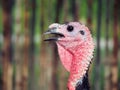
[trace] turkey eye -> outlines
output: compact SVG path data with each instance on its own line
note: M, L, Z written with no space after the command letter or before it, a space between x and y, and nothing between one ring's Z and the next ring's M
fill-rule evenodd
M85 33L82 29L80 32L81 35L84 35Z
M72 32L74 28L73 26L69 25L68 24L67 30L70 32Z

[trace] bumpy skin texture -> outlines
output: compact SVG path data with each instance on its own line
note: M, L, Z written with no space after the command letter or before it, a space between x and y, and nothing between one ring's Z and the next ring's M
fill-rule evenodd
M79 80L83 80L82 79L86 73L86 71L87 71L92 58L93 57L94 45L93 39L89 30L86 26L81 24L78 22L69 22L71 23L63 24L53 24L48 27L51 28L57 27L56 32L62 33L65 36L57 39L59 40L56 41L58 47L58 51L59 53L60 59L63 65L66 69L66 70L70 72L70 74L67 87L68 87L68 90L75 90L76 85L78 82L82 82L81 83L83 82ZM73 30L71 31L67 30L68 26L72 26L73 28Z

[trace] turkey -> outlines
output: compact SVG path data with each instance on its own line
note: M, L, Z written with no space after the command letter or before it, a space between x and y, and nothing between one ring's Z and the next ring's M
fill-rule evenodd
M54 34L50 37L45 39L45 41L55 41L57 45L58 49L58 54L59 52L60 59L63 65L68 72L70 72L70 73L67 86L68 90L89 90L88 72L88 69L91 61L93 57L93 55L94 47L95 47L93 39L89 30L86 26L78 22L71 22L63 24L54 23L49 26L49 30L43 34L47 35L52 34Z

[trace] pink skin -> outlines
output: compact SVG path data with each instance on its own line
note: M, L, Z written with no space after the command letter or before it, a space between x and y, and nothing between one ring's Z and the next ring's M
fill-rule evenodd
M65 37L59 38L57 42L56 42L58 47L58 51L60 56L60 59L63 65L66 69L66 70L70 72L70 74L67 87L68 87L68 90L75 90L75 87L77 83L80 79L81 78L83 77L86 72L86 70L87 70L93 56L94 47L94 43L90 32L88 28L84 25L79 24L81 23L75 22L70 22L68 25L64 24L62 25L58 24L54 24L50 25L50 28L54 27L58 27L57 28L56 32L62 33ZM75 28L74 29L72 32L68 32L67 30L67 26L69 25L71 25ZM84 31L85 34L83 36L80 32L81 30Z

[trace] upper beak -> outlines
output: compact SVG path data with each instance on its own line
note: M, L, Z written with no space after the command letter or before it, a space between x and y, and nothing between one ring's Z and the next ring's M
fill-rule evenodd
M49 28L47 32L44 33L44 35L50 35L51 34L55 36L51 37L50 37L44 40L45 41L57 41L59 38L64 37L65 37L62 33L58 32L56 27L52 27L54 28Z

